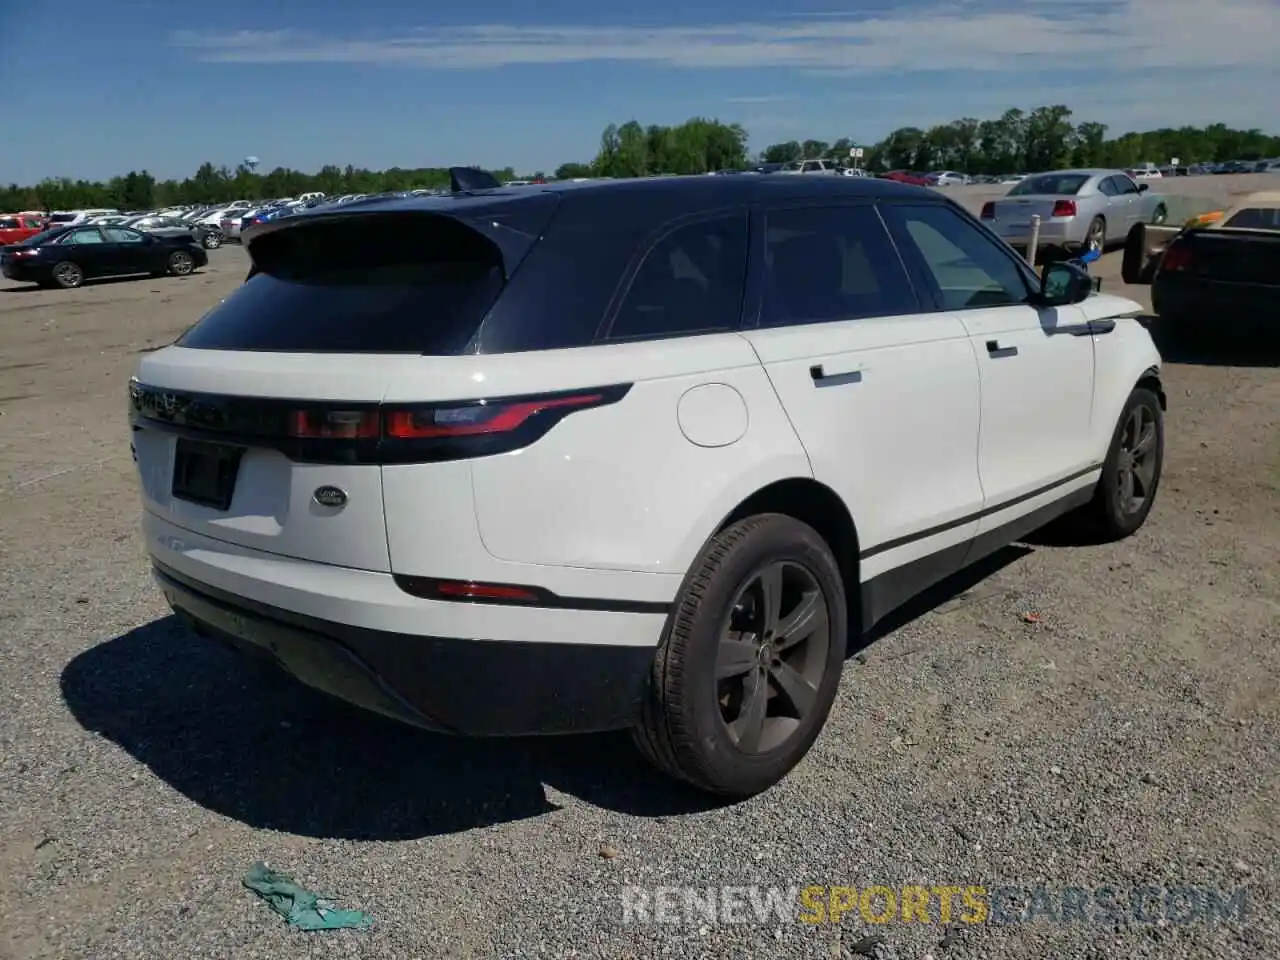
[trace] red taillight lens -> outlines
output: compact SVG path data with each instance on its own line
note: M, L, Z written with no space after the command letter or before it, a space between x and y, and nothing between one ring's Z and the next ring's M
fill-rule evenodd
M1185 271L1192 265L1193 259L1191 251L1187 246L1175 246L1168 247L1161 259L1159 268L1164 271Z
M425 599L517 603L538 603L544 601L546 595L537 589L513 585L447 580L423 577L396 575L394 579L399 588L405 592Z
M980 213L981 219L987 220L991 220L995 219L995 202L985 202Z
M385 436L394 439L422 439L460 437L509 432L517 429L533 417L546 410L560 408L583 408L597 405L605 401L605 396L597 393L512 402L485 402L462 406L429 408L421 410L390 410L385 413Z
M380 420L378 410L356 411L330 410L299 410L293 412L289 419L289 436L301 439L377 439L380 435Z
M1077 213L1077 206L1074 200L1056 200L1051 213L1051 217L1074 217Z

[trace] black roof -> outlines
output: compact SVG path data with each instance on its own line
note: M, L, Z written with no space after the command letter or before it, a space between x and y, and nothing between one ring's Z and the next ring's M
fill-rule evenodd
M372 197L335 207L317 207L274 222L280 226L290 221L301 221L313 216L327 217L344 213L421 212L461 213L467 208L491 207L495 202L514 201L542 194L597 198L606 203L611 199L652 199L666 206L674 201L692 212L702 209L763 200L906 197L939 199L934 191L889 180L857 177L778 174L750 174L741 176L701 175L555 182L544 184L533 184L435 196Z

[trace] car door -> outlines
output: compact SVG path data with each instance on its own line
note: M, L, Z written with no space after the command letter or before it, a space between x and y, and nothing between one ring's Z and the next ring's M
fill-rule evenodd
M75 262L82 270L86 278L107 276L112 274L112 260L110 246L97 226L81 226L72 229L60 239L58 246L66 249L63 258Z
M1093 330L1080 306L1040 307L1036 301L1038 282L1026 263L988 235L974 219L950 203L885 203L885 217L911 272L939 310L963 323L970 337L981 374L981 428L977 462L984 495L982 531L989 531L1086 483L1098 467L1091 429L1094 371Z
M1142 219L1140 202L1141 192L1136 182L1126 175L1118 174L1109 178L1113 183L1116 194L1109 206L1117 211L1116 218L1108 217L1107 237L1118 239L1126 237L1133 225Z
M819 205L783 205L759 208L754 215L752 274L744 334L755 349L809 457L815 477L836 492L848 506L858 530L866 617L874 619L929 581L945 576L961 565L983 501L976 464L980 405L977 361L962 321L954 314L925 311L872 203Z
M153 262L156 258L156 242L139 231L124 227L109 227L102 228L113 249L112 257L115 273L123 274L150 273L159 267Z

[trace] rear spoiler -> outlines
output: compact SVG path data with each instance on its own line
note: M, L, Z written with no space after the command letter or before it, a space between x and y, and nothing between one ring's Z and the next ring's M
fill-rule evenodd
M499 188L501 183L489 173L478 168L460 167L450 167L449 171L450 175L450 190L455 193L468 193Z

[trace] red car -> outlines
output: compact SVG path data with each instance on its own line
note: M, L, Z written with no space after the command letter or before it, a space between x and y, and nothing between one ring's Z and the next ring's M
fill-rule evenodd
M881 175L881 178L911 185L924 186L928 186L930 181L922 174L911 171L901 170L893 170Z
M0 246L18 243L40 232L43 228L43 221L30 215L12 215L0 214Z

